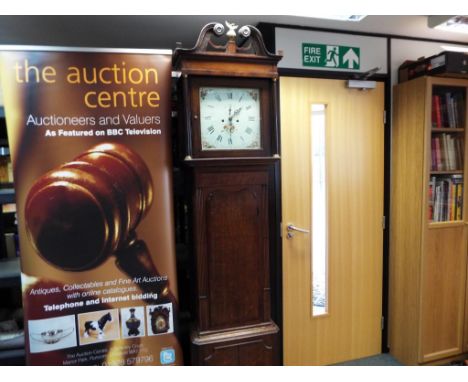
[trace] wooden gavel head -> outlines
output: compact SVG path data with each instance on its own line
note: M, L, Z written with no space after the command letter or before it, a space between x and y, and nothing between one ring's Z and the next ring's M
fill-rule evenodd
M40 177L31 187L26 200L25 217L28 234L37 252L48 262L61 269L71 271L80 271L90 269L100 264L116 251L126 246L138 224L148 210L152 202L153 194L151 175L146 165L138 154L122 144L104 143L96 146L78 156L72 161L64 164Z

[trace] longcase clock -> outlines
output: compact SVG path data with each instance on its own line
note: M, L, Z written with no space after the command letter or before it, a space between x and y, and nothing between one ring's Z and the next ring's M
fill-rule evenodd
M277 64L281 57L266 51L260 32L252 26L244 26L237 31L238 26L226 22L227 29L220 23L208 24L203 28L194 49L176 49L173 59L175 70L180 71L181 119L180 129L181 151L187 178L191 180L189 190L192 221L193 328L191 335L192 363L198 365L274 365L280 362L280 335L278 322L280 318L279 265L279 161Z

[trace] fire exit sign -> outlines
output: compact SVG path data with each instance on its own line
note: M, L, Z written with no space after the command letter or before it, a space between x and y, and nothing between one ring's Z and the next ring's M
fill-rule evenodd
M343 46L339 45L331 45L307 43L302 43L302 62L303 66L310 67L331 68L356 70L360 70L360 48L356 47Z

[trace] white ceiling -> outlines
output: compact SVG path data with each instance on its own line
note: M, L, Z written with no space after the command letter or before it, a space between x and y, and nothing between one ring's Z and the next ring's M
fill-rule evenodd
M189 48L194 45L200 29L208 22L229 20L240 25L256 25L260 22L284 24L320 28L333 29L431 39L464 43L468 45L468 34L453 33L436 30L427 27L427 16L405 16L401 15L393 16L369 16L359 23L345 22L303 17L270 15L266 16L259 15L177 16L166 16L0 16L0 44L79 46L145 48L175 48L177 42L182 42L183 47Z

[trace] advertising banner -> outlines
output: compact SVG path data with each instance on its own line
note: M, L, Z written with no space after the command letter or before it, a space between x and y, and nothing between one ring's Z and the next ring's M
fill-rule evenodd
M170 131L171 51L76 50L64 51L41 48L31 50L19 48L0 52L0 74L13 167L16 195L20 249L27 363L33 365L182 365L182 355L177 337L177 289L172 202L172 173Z

